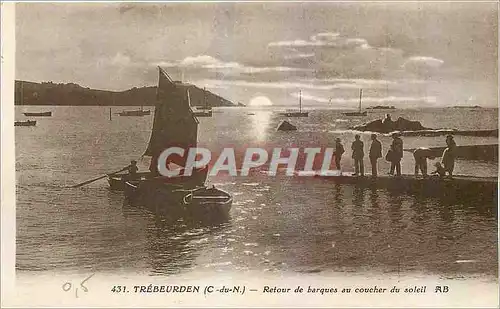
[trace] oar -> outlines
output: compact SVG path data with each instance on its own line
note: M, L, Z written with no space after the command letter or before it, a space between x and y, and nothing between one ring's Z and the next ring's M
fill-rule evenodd
M123 168L123 169L107 174L90 180L86 181L82 183L80 183L76 185L71 186L71 188L75 188L80 187L84 185L86 185L101 179L107 177L108 175L112 175L122 171L127 168Z

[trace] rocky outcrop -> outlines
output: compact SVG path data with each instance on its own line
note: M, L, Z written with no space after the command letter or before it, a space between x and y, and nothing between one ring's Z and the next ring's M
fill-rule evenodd
M365 124L356 126L351 129L362 131L366 131L382 133L389 133L395 131L413 131L428 130L432 130L431 128L427 128L423 126L419 121L413 121L400 117L395 121L388 119L380 120L376 120Z
M286 120L281 122L277 129L277 131L293 131L297 130L297 127L293 125L287 121Z

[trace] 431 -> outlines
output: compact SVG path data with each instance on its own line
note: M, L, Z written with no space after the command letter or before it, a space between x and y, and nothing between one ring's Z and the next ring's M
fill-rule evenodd
M117 285L119 286L113 286L113 289L112 287L111 292L116 293L118 293L123 292L123 293L127 292L127 290L126 286L121 286Z

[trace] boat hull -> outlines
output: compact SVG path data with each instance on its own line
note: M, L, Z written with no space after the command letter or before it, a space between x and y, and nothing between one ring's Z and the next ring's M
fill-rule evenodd
M110 186L110 190L115 191L124 191L125 189L125 182L130 179L128 179L128 174L111 174L113 175L108 175L108 182ZM144 180L151 176L150 172L140 172L136 174L137 178L137 180Z
M120 116L143 116L150 115L151 111L147 110L140 110L136 111L124 111L117 114Z
M222 190L218 189L214 187L210 188L203 187L199 189L195 190L183 197L183 203L188 211L191 213L195 213L201 215L216 215L225 216L229 215L230 210L232 206L233 199L230 194Z
M125 189L125 182L122 177L108 177L108 181L110 188L110 190L115 191L124 191Z
M36 121L32 121L28 120L29 121L16 121L14 122L14 126L36 126Z
M193 112L194 116L199 117L212 117L212 113L213 114L212 110L203 110L201 111L197 111Z
M22 113L26 116L33 116L44 117L48 117L52 116L52 112L25 112L27 113Z
M343 113L343 115L348 116L367 116L367 112L366 111L364 112L349 112Z
M232 204L232 199L227 193L228 197L223 203L200 203L200 200L195 200L185 197L192 196L193 192L207 189L203 187L184 186L179 184L172 184L154 180L142 180L140 181L129 181L125 182L125 196L130 204L144 207L156 213L165 215L173 219L181 218L207 220L205 219L227 218Z
M286 112L281 114L281 115L288 117L307 117L309 116L309 112Z

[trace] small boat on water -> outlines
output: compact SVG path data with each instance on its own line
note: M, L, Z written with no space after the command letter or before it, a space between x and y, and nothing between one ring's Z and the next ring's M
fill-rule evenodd
M143 116L150 115L152 111L148 110L144 110L142 105L140 110L126 110L118 113L119 116Z
M111 186L118 188L122 186L126 197L129 202L133 204L146 206L158 212L165 212L170 215L178 216L191 215L207 215L207 213L218 215L228 215L233 198L227 199L223 202L220 196L231 197L228 193L214 187L208 189L205 184L208 173L208 168L195 168L189 176L183 175L169 177L163 176L157 171L159 158L164 150L174 146L186 150L197 146L197 135L199 121L191 108L189 91L177 86L170 77L163 69L159 68L158 99L156 106L150 140L144 156L151 156L150 173L140 173L141 179L128 180L124 177L120 179L114 176L109 176L108 180ZM172 155L168 158L170 163L181 168L186 168L186 158L182 156ZM123 181L121 186L118 181Z
M211 111L213 110L209 109L207 110L197 110L193 112L194 116L199 117L212 117L213 112Z
M31 116L44 117L48 117L52 116L52 112L50 111L46 112L28 112L22 113L26 116Z
M111 175L108 175L108 182L110 186L110 190L115 191L124 191L126 186L125 187L125 182L128 181L127 176L128 178L128 174L115 174ZM139 180L143 180L148 178L147 177L150 173L148 172L144 172L146 173L138 173Z
M189 209L193 209L194 211L217 212L222 212L222 214L228 214L231 207L233 199L230 194L222 190L218 189L213 186L212 188L208 188L204 187L193 190L183 198L183 204Z
M362 89L360 89L359 100L359 110L356 112L348 112L342 113L343 115L348 116L367 116L367 111L361 111L362 93Z
M204 97L204 106L200 107L197 107L196 110L193 111L194 116L199 117L212 117L213 111L212 112L212 107L207 105L206 92L206 91L207 90L203 89Z
M388 106L376 105L378 106L368 107L365 109L374 110L394 110L397 108L394 106Z
M14 122L14 126L36 126L37 121L33 120L27 120L25 121L16 121Z
M309 113L310 112L303 112L301 106L301 97L302 99L301 91L299 91L299 111L288 111L280 114L283 116L290 117L308 117Z

